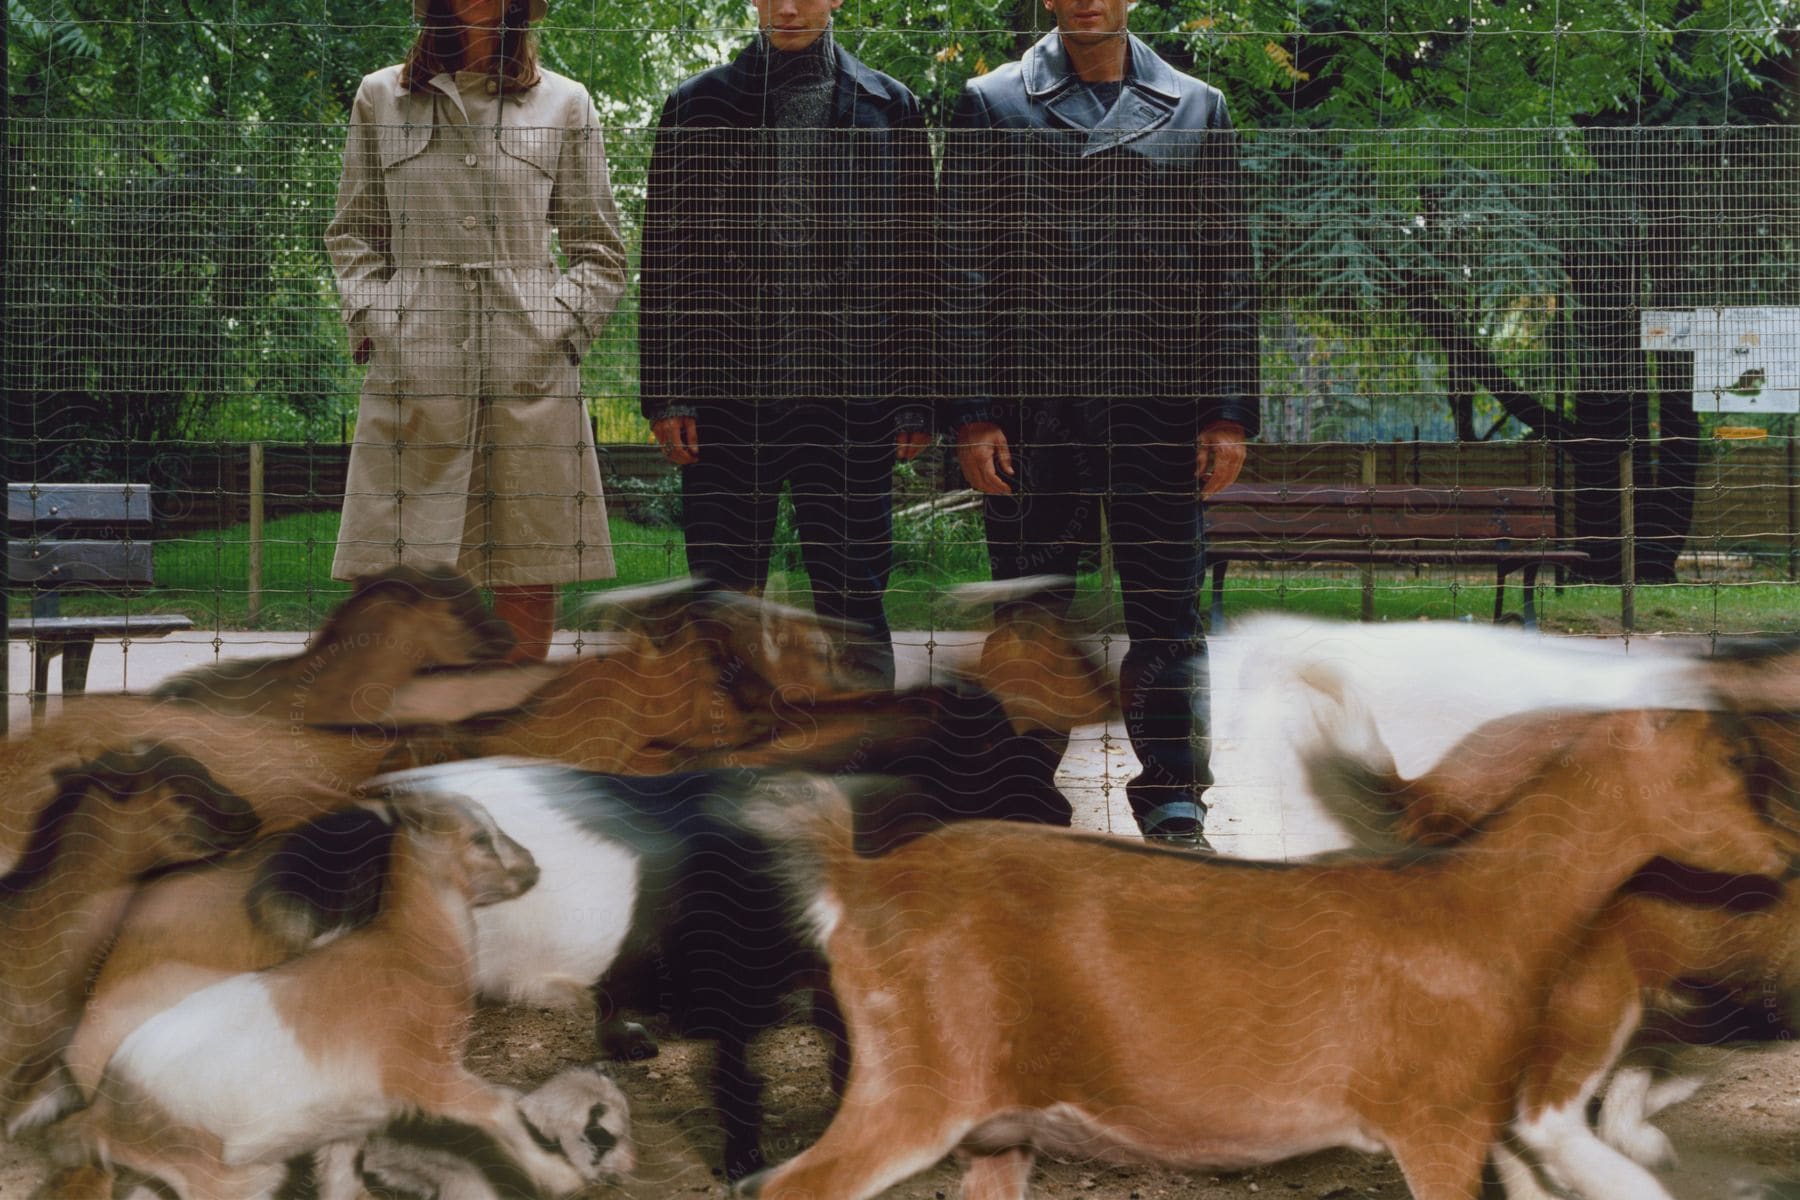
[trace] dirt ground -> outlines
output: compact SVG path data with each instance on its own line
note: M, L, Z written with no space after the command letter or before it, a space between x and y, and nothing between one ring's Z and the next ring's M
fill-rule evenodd
M1672 1109L1658 1122L1677 1144L1681 1164L1663 1178L1678 1200L1750 1200L1759 1182L1800 1179L1800 1042L1694 1052L1693 1057L1714 1067L1713 1080L1694 1098ZM720 1138L705 1097L710 1048L672 1037L653 1023L663 1047L657 1059L609 1066L630 1099L640 1164L634 1178L619 1186L595 1185L582 1200L672 1200L677 1197L726 1196L719 1172ZM1324 1200L1401 1200L1408 1192L1392 1161L1339 1150L1245 1172L1180 1172L1154 1167L1123 1167L1085 1162L1040 1162L1032 1193L1041 1200L1236 1200L1261 1193ZM757 1047L756 1065L767 1080L765 1150L784 1158L816 1140L830 1118L824 1040L810 1027L796 1021L766 1033ZM483 1011L471 1049L471 1065L488 1077L526 1088L593 1054L588 1024L576 1013L517 1009ZM0 1198L25 1200L44 1177L35 1138L19 1144L0 1144ZM883 1193L890 1200L943 1200L956 1195L956 1171L947 1163Z

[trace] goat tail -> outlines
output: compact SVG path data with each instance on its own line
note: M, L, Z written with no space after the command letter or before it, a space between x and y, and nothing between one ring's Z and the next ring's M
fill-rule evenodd
M853 887L857 864L854 810L861 792L886 783L878 777L834 776L784 772L765 776L757 782L741 809L743 823L769 844L783 888L805 936L823 951L842 916L844 895Z

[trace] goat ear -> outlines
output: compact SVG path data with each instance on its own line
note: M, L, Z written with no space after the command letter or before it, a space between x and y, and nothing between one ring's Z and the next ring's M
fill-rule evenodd
M109 802L122 801L138 793L148 785L166 752L155 743L139 741L126 746L101 749L81 762L53 768L51 774L59 793L65 794L71 791L98 792Z
M585 597L578 609L580 616L594 622L596 628L641 630L682 616L690 604L711 585L698 577L685 576L650 584L609 589Z
M379 909L393 838L392 813L388 805L358 805L322 816L279 837L273 850L259 863L244 902L252 923L293 951L302 950L327 933L356 927L372 919Z

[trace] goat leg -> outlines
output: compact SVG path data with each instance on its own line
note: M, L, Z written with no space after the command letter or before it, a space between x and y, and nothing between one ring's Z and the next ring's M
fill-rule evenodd
M1589 1088L1569 1103L1547 1108L1532 1117L1514 1122L1513 1128L1519 1139L1564 1184L1587 1200L1670 1200L1669 1194L1652 1173L1598 1138L1587 1121L1587 1101L1593 1089Z
M58 1169L32 1195L32 1200L112 1200L114 1193L114 1178L111 1171L95 1164Z
M1029 1179L1035 1156L1028 1147L1018 1147L995 1153L972 1156L966 1165L960 1183L959 1200L1027 1200Z
M1499 1124L1472 1114L1434 1114L1437 1120L1420 1125L1413 1136L1391 1139L1390 1148L1414 1200L1474 1200L1480 1193L1484 1167L1501 1131Z
M1609 1081L1601 1098L1598 1125L1602 1139L1643 1166L1655 1168L1674 1165L1675 1153L1672 1144L1665 1133L1650 1123L1650 1096L1655 1079L1652 1066L1638 1064L1620 1066Z
M767 1165L759 1142L763 1115L761 1100L764 1081L751 1067L748 1058L750 1032L740 1028L731 1028L718 1038L712 1081L713 1101L725 1134L724 1165L728 1181L741 1179Z
M643 1025L623 1018L610 993L599 982L592 989L595 1017L595 1040L602 1057L617 1061L639 1061L655 1057L659 1054L659 1045Z
M1539 1169L1524 1150L1509 1136L1492 1147L1490 1157L1501 1190L1506 1200L1554 1200L1557 1195L1546 1184Z
M844 1104L817 1143L789 1162L740 1181L732 1194L738 1200L866 1200L896 1183L932 1166L952 1151L968 1131L969 1123L946 1112L942 1096L921 1087L896 1087L890 1077L872 1085L854 1076Z
M829 1083L833 1097L841 1100L847 1088L852 1061L852 1053L847 1026L842 1010L829 986L814 987L812 1007L813 1022L829 1043Z

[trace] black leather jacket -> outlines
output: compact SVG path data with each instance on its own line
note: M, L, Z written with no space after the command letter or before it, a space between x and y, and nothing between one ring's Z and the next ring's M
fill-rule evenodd
M863 405L871 418L889 411L898 429L927 429L932 415L931 329L937 306L934 184L929 146L918 101L901 83L866 66L837 45L833 109L824 140L819 210L806 215L815 231L810 270L799 305L786 296L778 319L771 298L775 264L783 256L781 199L773 185L775 143L769 120L764 50L754 42L730 62L679 84L664 104L649 173L641 280L640 354L641 406L646 418L705 414L709 406L800 399ZM811 345L801 378L788 369L772 382L770 322L793 319L797 309Z
M944 178L949 271L949 428L979 420L997 420L1057 400L1114 410L1124 401L1147 436L1185 437L1215 421L1234 420L1254 435L1259 427L1257 336L1250 239L1237 143L1221 92L1168 66L1135 36L1130 39L1128 71L1119 98L1108 111L1074 73L1057 33L1052 31L1016 62L970 81L959 100L948 142Z

